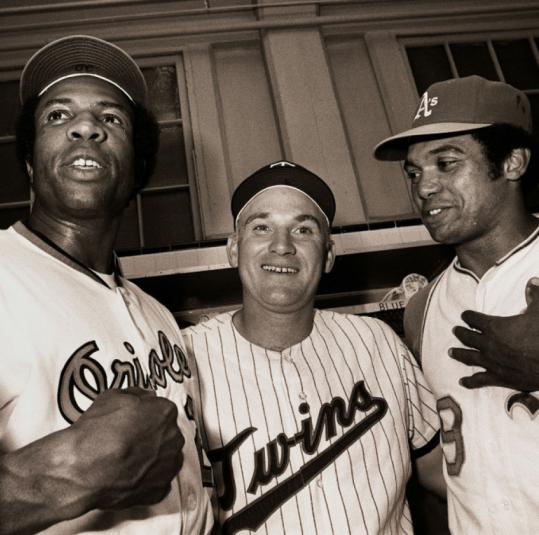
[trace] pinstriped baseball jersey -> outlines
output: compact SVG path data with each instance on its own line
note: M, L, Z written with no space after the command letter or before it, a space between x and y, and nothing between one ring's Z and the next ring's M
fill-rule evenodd
M421 359L425 375L436 397L442 425L442 438L445 460L444 474L448 485L449 524L452 532L458 534L504 534L533 535L539 531L539 467L537 449L539 442L539 393L524 395L503 387L486 387L470 390L460 386L458 382L461 377L471 375L483 368L470 367L448 357L448 348L463 346L451 331L456 324L464 324L460 317L463 310L470 309L489 314L506 316L519 313L526 307L525 286L530 277L539 275L539 229L488 270L479 281L473 273L462 269L456 258L435 283L427 301L421 348Z
M424 446L438 431L438 423L433 398L413 358L396 334L379 320L316 310L311 334L301 342L280 352L268 350L250 343L239 334L232 322L233 313L226 313L184 331L188 354L198 387L199 425L213 465L219 497L219 518L226 534L253 532L267 534L384 534L413 533L404 487L410 475L410 449Z
M187 384L192 381L185 354L181 334L171 313L133 284L116 274L114 285L109 286L88 270L78 269L73 262L18 223L14 228L0 232L0 338L0 451L10 452L51 433L68 427L89 406L96 395L107 388L137 386L155 389L158 395L169 398L178 405L178 424L185 438L183 450L184 464L167 497L154 507L130 507L122 511L93 511L76 519L57 524L42 532L53 535L100 533L158 535L208 533L211 529L212 513L207 492L202 488L199 454L195 445L196 427L193 416L183 409L188 403Z

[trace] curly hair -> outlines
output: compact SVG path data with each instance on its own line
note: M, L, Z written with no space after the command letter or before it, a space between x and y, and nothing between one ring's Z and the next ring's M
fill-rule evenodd
M159 146L159 126L153 114L140 104L132 104L133 116L133 138L135 187L131 196L134 196L146 186L155 168ZM37 96L29 99L24 103L19 113L16 125L16 151L18 160L25 174L27 174L27 162L32 165L36 132L35 123L35 114L41 97Z
M499 123L491 126L475 130L470 132L472 137L481 145L486 159L489 165L489 173L492 179L499 177L502 173L503 163L513 150L519 148L526 148L530 150L531 156L528 167L520 179L521 188L524 196L536 188L539 177L538 161L539 155L538 146L537 142L531 134L520 128L509 124Z

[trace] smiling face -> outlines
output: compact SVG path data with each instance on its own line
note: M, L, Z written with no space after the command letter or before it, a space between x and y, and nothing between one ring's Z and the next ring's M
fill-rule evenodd
M243 289L243 302L246 309L253 305L270 311L287 313L305 310L313 307L314 299L322 272L330 272L334 261L334 251L325 219L317 206L304 194L291 188L277 187L261 192L244 208L238 220L236 233L229 239L228 248L229 259L232 267L238 267Z
M133 118L129 101L120 91L105 81L91 77L77 77L62 81L55 85L42 96L37 108L35 117L36 135L32 166L28 166L35 194L34 212L40 211L50 217L59 220L100 217L112 217L120 214L127 204L134 185L133 174Z
M419 142L410 146L405 164L405 170L412 183L412 193L423 220L433 239L442 243L460 246L481 240L496 236L498 230L506 224L512 204L507 199L519 188L503 177L498 178L489 176L489 167L480 144L470 134Z

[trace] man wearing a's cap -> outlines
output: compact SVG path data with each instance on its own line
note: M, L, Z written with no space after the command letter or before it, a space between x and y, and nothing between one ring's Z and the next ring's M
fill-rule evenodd
M242 286L242 305L238 310L226 312L184 331L188 354L197 385L194 404L208 456L213 465L218 493L218 518L224 533L315 534L321 535L413 533L404 490L411 471L410 450L417 454L424 481L434 485L437 471L441 479L441 456L434 400L411 354L393 331L381 321L314 308L317 289L322 273L330 271L336 258L329 230L335 214L335 200L330 188L320 177L294 162L279 161L259 169L238 185L230 202L236 229L226 244L231 266L237 267Z
M476 75L432 84L422 96L410 128L379 143L374 154L379 160L404 160L404 170L410 180L413 197L426 227L436 241L454 246L457 257L430 285L412 298L407 307L404 320L407 340L419 359L426 377L435 395L442 426L441 438L444 451L444 472L447 485L450 530L454 533L536 533L539 519L539 466L536 453L539 440L539 346L537 332L539 315L539 257L539 221L527 211L524 194L537 184L530 165L535 157L529 101L523 92L505 83L489 81Z
M137 190L148 180L155 162L158 143L158 126L145 107L147 92L144 77L132 57L116 46L93 36L65 36L43 47L30 58L21 75L20 88L22 110L17 130L17 151L33 186L33 205L29 218L0 233L0 452L0 533L78 534L82 533L169 534L207 534L214 524L206 490L202 487L202 457L187 388L192 374L186 364L181 334L171 313L122 276L113 248L124 209Z

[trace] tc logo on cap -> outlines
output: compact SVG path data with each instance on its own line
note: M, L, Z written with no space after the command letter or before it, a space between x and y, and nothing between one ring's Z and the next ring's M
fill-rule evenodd
M291 163L287 161L278 161L280 162L276 162L270 165L269 168L278 167L296 167L296 165Z
M429 92L425 92L422 96L418 109L414 118L414 121L418 119L423 115L425 118L430 116L432 113L432 108L438 104L438 97L429 98L428 93Z

